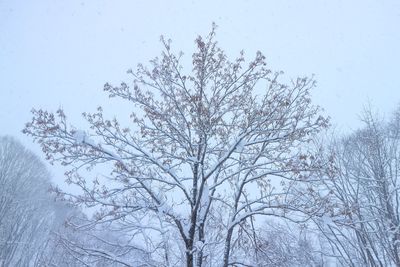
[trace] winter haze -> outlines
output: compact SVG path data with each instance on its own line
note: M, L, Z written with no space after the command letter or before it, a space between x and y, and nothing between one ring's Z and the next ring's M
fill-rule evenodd
M289 1L161 1L100 1L0 0L0 171L0 195L14 200L0 202L0 266L45 266L51 255L56 255L52 265L75 266L227 266L400 266L400 180L398 181L400 137L400 1ZM52 183L73 194L71 201L85 211L53 200L46 190ZM152 85L159 94L127 93L124 82L132 88L132 76L144 87ZM271 93L263 98L261 91L251 92L253 78L271 85ZM217 87L231 83L239 88L221 97ZM237 66L223 61L224 55L213 48L215 40L231 62L238 57ZM212 77L215 84L203 92L202 77ZM158 107L158 102L165 94L163 87L168 87L170 101ZM277 82L269 76L269 70L285 72ZM56 125L40 109L59 114ZM179 51L183 52L181 73L174 63ZM134 110L129 100L142 107L136 116L128 117ZM154 70L151 76L136 66L140 63ZM28 246L31 259L17 258ZM65 184L63 174L69 170L71 187ZM82 118L82 112L97 113L87 121ZM329 138L321 143L319 134L327 130ZM87 135L90 124L98 130L97 134ZM208 59L214 71L201 67ZM55 189L59 199L71 196ZM184 76L192 70L198 75L192 79ZM82 238L73 233L73 226L82 231ZM14 220L23 221L18 229L12 227ZM129 133L140 129L141 139ZM159 63L149 62L156 57L166 60ZM39 179L24 183L25 176ZM246 62L240 67L242 49ZM66 218L72 228L63 229ZM35 232L44 233L42 238L35 238ZM211 94L210 103L201 96ZM65 130L63 126L65 113L68 119ZM57 164L49 165L46 156ZM102 119L116 118L119 123ZM160 51L169 51L163 59ZM81 192L86 192L85 197L76 197ZM35 214L36 207L46 207ZM187 92L185 83L193 85ZM148 125L154 121L155 130Z

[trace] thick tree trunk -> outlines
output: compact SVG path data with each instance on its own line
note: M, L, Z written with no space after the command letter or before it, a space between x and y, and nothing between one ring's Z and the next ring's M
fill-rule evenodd
M197 256L196 267L201 267L203 262L203 253L202 248L199 252L198 250ZM203 245L205 241L204 238L204 223L202 222L199 227L199 241L203 242Z
M187 261L186 266L189 267L194 267L194 261L192 249L190 249L190 250L186 252L186 263Z
M233 229L229 229L227 233L227 237L226 238L224 252L223 267L228 267L230 255L231 240L233 231Z

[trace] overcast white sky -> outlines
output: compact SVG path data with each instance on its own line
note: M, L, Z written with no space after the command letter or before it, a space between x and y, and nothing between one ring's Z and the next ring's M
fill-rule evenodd
M121 113L127 116L126 108L109 101L102 89L105 82L117 83L130 80L125 71L141 62L145 62L159 54L161 47L158 37L163 34L173 40L173 48L184 51L188 57L193 49L195 36L209 32L213 21L218 24L217 38L221 46L233 57L243 48L250 59L257 49L264 52L273 70L284 70L289 77L315 74L318 84L314 92L315 102L324 108L341 130L355 129L358 124L358 115L368 100L382 112L391 112L400 101L400 80L399 76L400 48L400 1L321 1L231 1L204 0L200 1L113 1L55 0L43 1L0 0L0 135L7 134L14 135L29 147L37 151L37 146L19 132L31 117L30 112L32 107L54 110L62 105L71 119L79 125L79 114L84 111L93 111L99 103L116 115Z

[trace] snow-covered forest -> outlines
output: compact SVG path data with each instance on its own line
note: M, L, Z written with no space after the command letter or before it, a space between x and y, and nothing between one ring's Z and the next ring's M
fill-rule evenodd
M164 36L160 37L161 51L143 60L135 61L122 82L106 76L91 78L104 84L103 89L90 94L69 90L56 91L61 99L49 106L43 102L29 102L31 110L23 110L24 104L17 108L24 116L8 113L6 104L0 104L0 122L6 115L19 123L18 134L8 130L12 123L0 130L0 266L70 266L239 267L328 267L332 266L371 267L400 266L400 104L385 112L371 100L364 99L353 128L343 130L330 112L336 98L329 99L327 111L318 99L318 75L292 75L305 72L299 69L285 73L269 61L269 51L249 49L238 50L219 40L223 27L209 21L207 33L193 31L191 37L195 37L190 49ZM391 84L377 76L382 86ZM0 88L0 98L7 95L4 88ZM340 106L337 110L346 111L352 107ZM105 54L104 65L112 62ZM79 69L79 61L74 63L74 68ZM356 81L361 86L367 83Z

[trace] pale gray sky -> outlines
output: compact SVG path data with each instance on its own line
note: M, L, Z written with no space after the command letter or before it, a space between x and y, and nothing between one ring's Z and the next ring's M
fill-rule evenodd
M105 82L117 83L129 80L126 70L157 56L161 49L158 37L162 34L172 39L174 48L185 52L189 57L193 49L196 35L208 33L214 20L218 25L217 40L230 56L234 56L243 48L250 59L257 49L264 52L273 70L284 70L289 77L314 74L319 84L314 92L315 103L321 105L332 118L334 123L344 130L358 127L358 115L369 99L381 112L390 112L400 101L400 81L399 77L400 47L400 1L338 1L291 1L219 1L213 0L191 1L110 1L42 0L38 1L0 0L0 134L14 135L35 151L38 146L31 144L30 138L25 137L19 132L30 118L30 108L39 107L54 111L61 105L72 120L79 125L81 111L93 111L99 103L115 113L126 115L127 107L110 102L102 89Z

